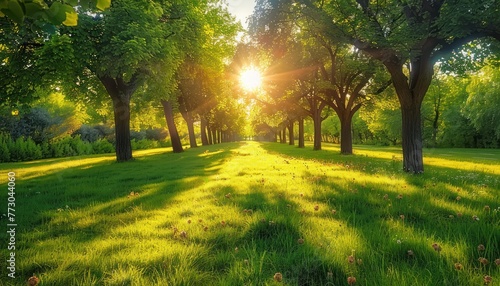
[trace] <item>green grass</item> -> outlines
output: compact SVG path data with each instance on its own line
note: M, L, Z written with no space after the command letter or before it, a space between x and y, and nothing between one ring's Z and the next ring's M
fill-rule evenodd
M135 152L135 162L115 163L113 155L90 156L21 163L0 164L0 203L5 214L7 203L7 172L16 171L16 279L8 278L5 258L7 254L6 216L2 216L0 285L25 285L28 278L35 273L40 279L41 285L346 285L348 276L356 277L357 285L482 285L485 274L493 277L492 285L500 285L500 267L494 263L500 254L500 150L473 150L439 149L425 150L425 173L417 176L402 172L401 152L398 148L355 146L355 156L340 156L338 146L325 144L323 152L275 143L240 142L190 149L181 154L174 154L163 148ZM276 272L282 273L283 280L280 284L272 279ZM483 266L478 260L479 256L488 259L489 263ZM438 243L442 249L439 253L433 249L432 243ZM455 270L455 263L462 264L463 270ZM484 252L477 249L479 244L486 246ZM354 257L354 263L348 263L348 256Z

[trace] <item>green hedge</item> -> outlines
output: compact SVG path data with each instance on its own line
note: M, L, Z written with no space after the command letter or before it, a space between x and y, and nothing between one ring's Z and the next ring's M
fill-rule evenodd
M0 133L0 162L14 162L27 161L48 158L56 158L82 155L115 153L115 146L106 139L99 139L93 142L89 142L81 139L80 135L73 136L69 136L49 142L44 142L41 144L37 144L30 138L20 137L15 140L12 139L10 135ZM133 150L147 149L171 146L170 142L145 139L137 140L132 138L131 142Z

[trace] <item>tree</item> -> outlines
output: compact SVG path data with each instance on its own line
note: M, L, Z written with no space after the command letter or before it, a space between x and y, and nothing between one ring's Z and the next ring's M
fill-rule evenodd
M86 96L99 96L97 90L103 86L113 103L114 121L116 140L116 156L118 161L127 161L133 158L130 140L130 101L136 90L142 86L158 62L162 62L171 52L172 45L169 41L169 37L173 34L171 25L166 24L164 11L160 5L153 2L143 1L116 0L111 8L101 13L89 13L85 10L80 11L80 22L78 26L61 29L62 36L53 36L52 41L65 37L72 44L66 53L55 55L46 49L47 54L45 58L47 73L61 74L53 64L58 61L72 67L72 75L74 79L70 85L65 84L68 93L73 90L83 91Z
M78 16L76 8L87 10L90 7L95 7L101 10L104 10L110 7L111 0L86 0L82 1L74 0L52 1L36 0L29 0L25 1L19 0L0 0L0 17L7 17L19 25L23 24L26 18L40 21L46 21L51 24L58 25L62 24L68 26L74 26L77 24Z
M499 0L483 1L437 1L433 0L376 2L363 0L345 1L282 0L270 2L268 9L279 11L272 23L280 23L282 19L290 19L290 15L306 16L317 22L332 40L344 39L383 64L390 75L400 104L402 121L403 170L412 173L420 173L424 171L423 164L421 118L420 110L423 99L431 83L435 63L448 53L475 39L486 37L500 38ZM286 33L290 24L284 24L279 33Z
M476 131L482 134L484 147L498 148L500 145L500 126L498 123L500 116L500 72L497 67L486 66L473 76L470 83L466 89L469 95L463 109L463 113L471 122Z

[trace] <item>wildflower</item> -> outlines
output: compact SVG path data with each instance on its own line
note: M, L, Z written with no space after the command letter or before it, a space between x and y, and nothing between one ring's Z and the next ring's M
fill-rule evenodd
M238 247L235 247L235 251L236 253L240 250L239 249Z
M202 219L199 219L198 222L201 223L202 221Z
M315 211L318 211L319 209L319 205L315 205L314 208Z
M383 197L384 200L388 200L388 194L385 194Z
M488 284L492 282L492 277L488 275L485 275L483 279L485 284Z
M484 210L489 212L490 210L490 206L489 205L485 205L484 208Z
M261 223L266 223L267 222L266 219L262 218L264 219L261 219Z
M489 262L486 258L482 257L479 257L478 261L483 265L487 265Z
M329 271L327 274L327 279L331 280L332 278L333 280L333 272Z
M252 209L248 209L247 212L247 214L251 215L253 212L253 210Z
M351 256L348 256L348 263L352 264L353 262L354 264L355 259L353 255L349 255Z
M34 286L38 285L39 281L39 279L34 273L33 276L28 279L28 285L30 286Z
M203 230L206 231L208 231L208 226L204 226Z
M405 217L402 213L402 215L400 215L400 217L403 221L405 218Z
M354 285L356 282L356 278L353 276L349 276L347 279L348 284L350 285Z
M473 215L472 218L473 220L478 221L479 221L479 217L477 215Z
M297 244L303 244L304 243L304 239L303 238L299 238L297 242L299 243Z
M247 259L246 259L243 261L245 265L248 265L249 264L249 260Z
M401 195L400 193L397 197L397 199L402 199L403 197L402 193Z
M188 219L187 222L189 224L191 224L191 219Z
M461 199L460 195L459 197L458 195L456 198L456 201L460 201Z
M453 215L449 215L449 218L452 219L455 217Z
M485 250L485 246L483 244L479 244L477 248L479 250L477 251L481 251L480 252Z
M496 260L494 261L497 266L500 266L500 258L496 258L498 259L494 259Z
M398 243L396 244L401 244L402 242L402 241L398 239L396 242Z
M456 270L462 270L463 268L462 264L459 263L455 263L454 266Z
M357 259L357 263L358 265L362 265L363 262L362 259Z
M458 214L457 212L457 217L461 218L463 215L463 214L459 212Z
M226 222L223 220L222 219L221 224L222 226L226 226Z
M275 225L275 222L273 221L269 221L269 225L271 226Z
M441 248L439 245L440 244L434 243L432 245L433 249L439 253L442 249Z
M302 193L300 193L300 197L303 197L305 195Z
M283 278L281 273L280 272L276 272L278 273L275 273L273 278L274 278L275 281L280 282L281 282Z
M335 215L337 211L334 209L330 211L332 212L331 213L334 215Z
M413 258L414 256L414 252L412 250L408 250L407 253L410 258Z
M231 199L231 193L229 193L224 196L229 199L230 197Z

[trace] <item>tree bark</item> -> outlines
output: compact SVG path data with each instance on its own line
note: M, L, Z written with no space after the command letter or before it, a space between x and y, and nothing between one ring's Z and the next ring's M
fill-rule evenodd
M194 120L192 115L191 112L187 111L182 111L180 112L185 121L187 125L189 138L190 144L190 148L194 148L198 147L197 145L195 132L194 127Z
M207 129L206 127L207 131L208 143L210 145L214 144L212 133L212 128L211 130L210 124L207 124Z
M314 131L313 150L320 150L322 149L322 145L321 143L322 139L321 128L322 119L320 114L313 117Z
M207 133L207 126L208 126L206 118L205 118L202 116L200 116L200 125L201 137L202 145L204 146L209 145L209 143Z
M299 120L299 129L298 146L299 148L303 148L305 147L304 136L304 118L301 117Z
M121 162L126 161L133 159L132 155L132 151L130 133L130 101L128 98L112 97L113 99L114 116L115 128L116 152L116 156L117 160Z
M113 101L114 121L115 122L116 158L118 162L128 161L133 159L130 138L130 100L132 95L139 85L139 74L135 73L127 83L120 77L114 78L107 76L99 76L99 79L104 86L109 95Z
M294 145L294 122L292 122L294 121L290 122L288 126L289 134L289 145Z
M404 171L412 173L421 173L424 171L423 164L422 141L421 116L420 105L412 105L407 107L402 107L402 138L403 160L403 167Z
M341 154L346 155L352 155L353 150L352 147L352 122L353 112L352 114L349 112L345 112L349 114L347 114L341 118L339 116L341 123L341 129L340 148Z
M174 119L174 115L172 106L170 102L165 100L161 100L162 105L164 110L164 113L171 140L172 147L174 153L180 153L184 151L182 145L178 131L176 127Z

